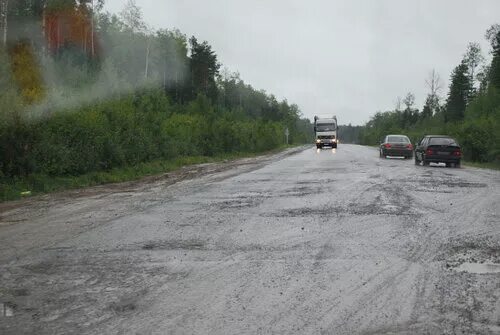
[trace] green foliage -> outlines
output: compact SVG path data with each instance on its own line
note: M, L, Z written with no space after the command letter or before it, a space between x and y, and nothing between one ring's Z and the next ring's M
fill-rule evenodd
M225 112L216 110L211 104L209 99L201 95L189 105L173 105L162 90L147 90L131 94L119 100L102 102L75 110L61 110L46 118L31 122L27 122L19 119L6 125L0 129L0 148L1 162L0 169L3 176L12 177L24 177L34 174L53 176L81 175L96 171L104 171L125 166L130 166L158 159L172 159L185 156L212 156L225 153L238 152L260 152L276 148L283 144L284 123L248 118L236 119L230 111Z
M344 125L340 125L338 130L339 134L339 139L342 143L346 143L359 144L360 142L360 137L362 130L363 132L364 127L360 126L353 126L350 124L346 126Z
M496 89L500 89L500 26L497 26L495 31L494 29L492 32L491 40L492 38L493 57L489 71L489 80L492 86L496 88Z
M450 90L448 96L446 108L444 116L445 116L445 122L451 122L463 120L468 101L472 85L468 76L468 66L464 61L454 69L451 76Z
M427 119L432 117L435 113L439 111L440 107L439 103L439 99L436 95L431 93L427 97L424 106L422 110L421 116L423 119Z

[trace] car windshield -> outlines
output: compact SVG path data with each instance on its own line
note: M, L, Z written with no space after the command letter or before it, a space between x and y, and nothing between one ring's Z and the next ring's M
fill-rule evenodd
M388 136L387 141L389 143L410 143L409 139L405 136Z
M456 146L457 144L455 140L451 138L439 137L432 137L434 138L430 138L429 145L443 145Z
M316 129L317 133L318 132L335 131L336 130L336 126L334 123L330 123L326 124L326 123L324 124L317 124Z

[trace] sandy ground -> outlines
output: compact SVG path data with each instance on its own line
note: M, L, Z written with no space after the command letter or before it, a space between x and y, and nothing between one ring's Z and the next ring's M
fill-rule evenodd
M61 193L0 205L0 334L500 334L500 172L469 168L421 167L407 159L379 159L377 149L342 144L337 150L293 149L280 154L217 164L205 164L143 181Z

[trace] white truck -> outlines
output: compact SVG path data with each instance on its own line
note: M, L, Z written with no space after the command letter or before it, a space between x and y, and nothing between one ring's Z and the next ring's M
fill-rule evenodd
M315 142L318 149L320 149L326 146L330 146L333 148L337 148L338 142L338 125L336 116L329 118L322 118L315 115L314 120Z

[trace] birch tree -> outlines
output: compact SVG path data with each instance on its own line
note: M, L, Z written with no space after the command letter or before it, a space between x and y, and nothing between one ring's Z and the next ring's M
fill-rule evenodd
M152 32L153 29L144 22L143 15L141 8L137 5L135 0L128 0L123 10L121 11L120 16L123 21L126 27L133 33L139 34L143 35L146 40L145 53L145 64L144 75L145 79L148 79L151 48L152 40L151 42Z

